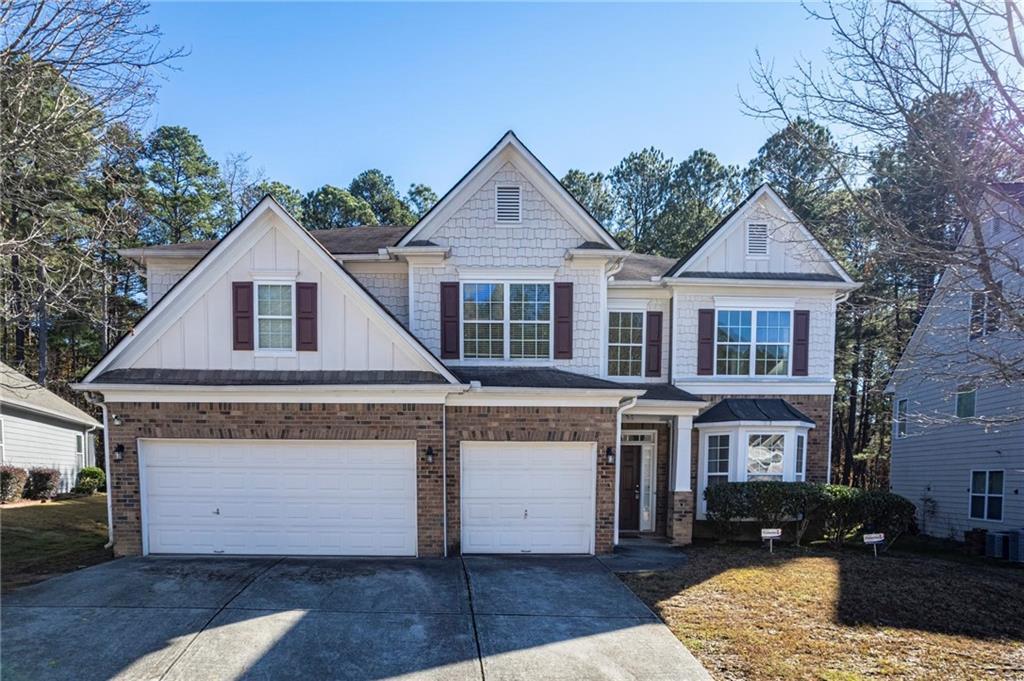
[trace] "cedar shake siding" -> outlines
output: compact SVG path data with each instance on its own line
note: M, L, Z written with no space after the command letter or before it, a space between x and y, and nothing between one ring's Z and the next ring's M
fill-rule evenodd
M615 446L615 409L609 408L448 406L446 416L448 449L447 454L447 472L448 538L450 554L458 554L461 534L460 513L460 442L467 441L513 442L595 442L597 446L596 489L595 552L600 554L612 552L614 537L614 508L615 464L607 464L606 449Z
M137 442L140 438L181 439L322 440L415 440L417 444L417 507L418 555L424 557L443 556L442 466L438 457L429 465L422 454L429 445L439 452L442 448L443 406L438 404L348 404L154 403L118 403L110 405L111 413L120 417L121 425L110 424L110 451L120 445L124 447L123 460L110 462L115 551L118 556L140 555L142 551L139 469Z

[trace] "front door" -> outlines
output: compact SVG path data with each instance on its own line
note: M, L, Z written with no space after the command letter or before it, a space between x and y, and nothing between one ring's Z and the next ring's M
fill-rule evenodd
M641 446L635 445L622 445L620 454L621 458L620 473L620 491L619 528L620 532L640 532L641 460Z

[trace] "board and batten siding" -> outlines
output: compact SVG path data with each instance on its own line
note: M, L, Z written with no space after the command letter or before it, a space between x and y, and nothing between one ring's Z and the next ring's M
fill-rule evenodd
M354 285L342 280L336 272L327 271L323 263L314 259L306 246L272 215L268 215L266 228L252 232L256 237L252 246L233 262L225 273L184 310L177 319L136 358L123 366L142 368L197 369L316 370L430 370L429 364L405 343L396 342L370 303L362 300ZM318 283L318 350L274 356L252 351L233 351L232 346L231 286L233 282L247 281L275 283L285 281Z
M78 473L84 465L92 465L88 443L87 427L32 413L4 405L0 411L3 430L3 464L15 466L27 470L34 467L46 467L58 469L61 474L59 492L69 492L76 483ZM81 454L77 453L76 436L82 436L83 450Z

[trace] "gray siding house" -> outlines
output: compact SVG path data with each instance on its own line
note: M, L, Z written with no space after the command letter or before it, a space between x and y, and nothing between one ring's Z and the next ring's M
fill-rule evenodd
M964 531L977 528L998 532L1024 528L1024 385L1020 380L1024 355L1024 339L1015 325L1009 323L973 267L949 267L944 274L887 388L893 397L892 490L918 505L918 521L924 534L962 540ZM1020 311L1024 293L1019 263L1024 262L1024 233L1022 229L1024 183L1000 185L991 199L984 202L991 213L982 232L992 258L993 277L1012 306ZM960 253L977 253L969 234L960 245Z

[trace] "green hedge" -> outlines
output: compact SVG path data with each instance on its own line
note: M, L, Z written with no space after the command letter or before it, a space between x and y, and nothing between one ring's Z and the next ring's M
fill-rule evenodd
M742 521L755 520L763 528L780 528L787 523L793 524L797 544L801 543L808 528L813 524L821 524L825 538L838 548L856 529L873 532L885 532L888 541L892 541L914 526L915 504L900 496L886 491L869 491L846 486L791 482L758 481L741 483L721 483L706 488L707 516L722 539L734 538Z
M98 489L105 485L105 475L103 469L96 467L85 467L79 471L77 478L76 485L73 491L85 494L92 494Z

